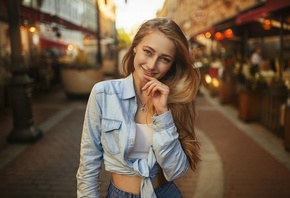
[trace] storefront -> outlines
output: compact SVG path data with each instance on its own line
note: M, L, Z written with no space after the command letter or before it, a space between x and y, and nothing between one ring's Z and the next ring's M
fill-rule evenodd
M243 11L236 15L214 24L210 27L205 29L202 31L192 35L192 40L196 40L207 45L208 50L210 54L233 53L241 53L237 56L241 56L244 61L250 56L253 43L265 45L265 56L274 60L273 45L281 58L283 54L284 61L289 59L289 48L287 44L289 40L290 30L289 25L290 1L286 0L268 0L263 3L258 4ZM271 45L271 50L266 49Z
M31 0L21 1L19 12L21 19L20 32L22 45L21 49L24 61L28 71L28 75L35 81L35 89L44 89L49 88L50 84L60 82L59 71L59 60L71 61L75 58L77 49L84 51L86 47L85 43L87 39L96 40L97 34L97 22L96 5L90 1L66 0L59 1L57 0L45 0L41 1ZM6 0L0 0L0 108L7 106L9 101L8 96L7 85L11 76L11 51L9 29L9 24L7 10L7 4ZM96 59L97 46L94 52L94 62Z

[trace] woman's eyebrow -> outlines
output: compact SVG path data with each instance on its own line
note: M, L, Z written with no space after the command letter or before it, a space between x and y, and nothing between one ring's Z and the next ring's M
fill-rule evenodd
M147 45L145 45L142 47L147 47L148 48L154 52L156 52L153 48ZM160 54L163 56L170 57L168 58L173 58L171 55L167 54Z

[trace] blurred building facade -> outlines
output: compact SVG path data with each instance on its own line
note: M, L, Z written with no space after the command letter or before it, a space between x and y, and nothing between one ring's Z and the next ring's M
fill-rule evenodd
M187 37L190 45L190 49L197 66L201 67L202 80L205 88L208 89L211 95L218 95L221 104L230 103L237 107L239 116L244 121L257 121L264 125L280 137L288 137L289 143L290 132L289 128L290 104L290 0L238 0L234 1L228 0L183 0L179 1L171 0L165 0L164 6L157 14L157 16L170 18L178 23ZM251 61L251 56L257 47L261 50L261 62L256 69ZM249 96L254 96L252 101Z
M165 16L174 20L181 26L183 30L186 35L194 35L207 29L211 29L213 25L219 22L237 15L237 13L250 8L263 1L261 0L258 1L256 0L230 1L231 0L206 0L202 1L194 0L184 0L179 2L171 0L166 0L163 9L158 12L158 16Z
M21 17L22 24L20 28L22 44L22 52L28 69L29 75L34 81L60 81L59 72L54 67L58 64L72 63L76 58L79 52L87 54L88 62L93 66L97 64L98 42L101 43L100 48L102 57L112 58L115 54L114 50L116 43L115 16L115 5L113 0L22 0L19 12ZM9 19L7 13L7 0L0 0L0 108L7 105L7 84L11 76L10 71L10 56L11 52L9 32Z
M224 0L206 0L202 1L194 0L184 0L182 1L166 0L162 9L156 14L161 17L164 16L174 20L179 24L190 41L197 42L207 46L207 54L218 53L218 54L235 51L236 55L242 56L247 59L256 44L264 47L264 55L272 59L282 53L284 58L285 64L290 57L289 42L290 26L290 1L286 0L240 0L236 1ZM267 49L267 45L274 45L276 53L273 53L273 47L271 50ZM280 35L283 34L283 40L284 46L280 46L281 40Z

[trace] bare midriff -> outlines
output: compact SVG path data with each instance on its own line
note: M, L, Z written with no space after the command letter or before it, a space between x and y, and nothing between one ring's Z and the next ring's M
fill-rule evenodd
M124 175L115 173L112 173L112 181L115 186L116 187L122 191L132 193L138 195L141 193L141 177L135 176ZM158 187L159 186L163 185L168 182L167 181L164 176L162 172L163 171L159 171L155 178L153 183L153 187L154 189Z
M133 193L134 194L139 195L141 191L140 192L141 182L141 177L135 176L131 176L114 173L112 173L112 181L115 186L116 187L121 190L125 192Z

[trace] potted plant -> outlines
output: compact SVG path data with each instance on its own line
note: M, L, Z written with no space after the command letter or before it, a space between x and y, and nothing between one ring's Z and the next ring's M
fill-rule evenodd
M85 98L89 95L91 90L95 83L96 83L103 80L103 73L101 68L96 66L94 62L94 60L93 55L87 54L81 51L80 51L74 60L70 62L68 61L63 61L67 63L62 65L61 70L61 75L62 85L65 92L68 98Z
M262 90L267 86L264 79L263 78L258 72L253 72L255 73L248 73L248 75L244 73L243 74L243 78L240 78L240 83L243 84L243 89L240 90L239 95L239 118L244 121L248 122L249 121L257 121L259 118L260 114L260 104L261 106L260 98ZM246 67L248 66L243 66Z

